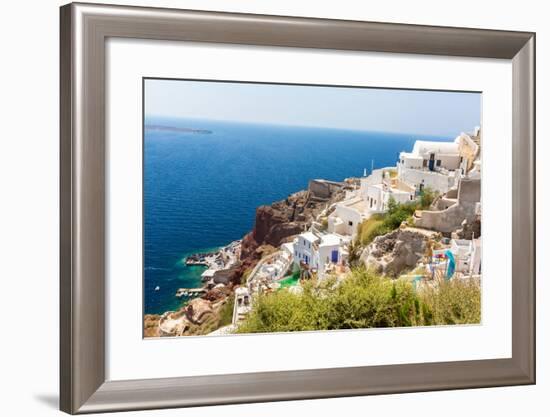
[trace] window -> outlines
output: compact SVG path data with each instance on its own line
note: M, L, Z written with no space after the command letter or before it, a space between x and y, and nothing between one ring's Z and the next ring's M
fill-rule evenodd
M423 161L423 165L421 166L426 167L427 167L428 163L428 161L424 159Z
M441 165L441 160L437 160L436 162L436 166L440 167Z
M353 222L352 221L348 221L348 225L351 226L353 226Z

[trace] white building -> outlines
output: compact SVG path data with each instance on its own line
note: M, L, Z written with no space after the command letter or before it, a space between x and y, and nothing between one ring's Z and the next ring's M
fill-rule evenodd
M235 298L233 314L232 320L232 324L235 325L241 321L247 316L250 311L252 307L252 301L250 293L247 287L238 287L235 291Z
M367 185L362 189L363 195L367 210L370 214L384 212L387 210L390 199L393 198L398 203L407 203L414 200L416 191L415 188L396 178L391 179L387 177L382 180L381 183L371 185Z
M469 273L472 275L481 275L481 254L482 248L481 242L481 237L472 241L472 250L470 262Z
M356 236L359 224L368 217L367 207L364 200L361 196L356 196L346 200L342 201L336 204L333 212L327 217L327 228L329 233L333 233L341 235L351 236L352 238Z
M284 243L281 245L281 249L288 254L288 255L293 257L294 255L294 242L286 242L288 243Z
M445 193L451 188L456 185L458 177L462 172L462 167L465 159L461 156L460 147L462 140L460 135L452 142L416 141L414 146L412 152L401 152L397 163L398 177L404 182L420 191L425 187L429 187L434 190L440 193Z
M316 245L314 255L314 268L317 268L318 277L322 279L329 270L330 268L342 263L343 259L342 249L344 245L344 241L341 237L334 234L329 234L321 236L320 241Z
M471 240L459 239L452 239L450 243L451 243L451 251L455 257L456 267L457 272L465 273L469 273L471 260L471 255L473 251L473 245Z
M294 262L298 265L301 263L312 266L314 257L314 244L318 242L319 238L311 232L307 232L300 234L294 243Z
M334 210L328 217L328 232L350 237L354 238L357 234L359 224L363 221L369 218L372 214L386 212L389 202L392 197L397 203L406 203L414 200L416 195L416 189L398 178L396 169L389 167L375 170L367 177L361 178L361 182L359 190L350 198L336 204Z
M306 232L299 235L294 242L294 261L296 265L307 265L313 271L317 272L319 278L323 278L327 272L337 265L342 265L347 258L348 254L346 245L349 243L349 239L347 239L342 236L331 233L317 236L311 232Z
M462 239L451 239L450 243L451 247L447 249L435 250L433 252L434 259L440 257L445 257L445 253L449 250L453 254L455 261L455 271L459 273L464 277L471 275L477 275L481 274L481 238L472 240ZM445 261L440 265L445 266Z
M453 141L446 142L428 141L416 141L411 152L401 152L397 167L389 167L373 170L370 175L360 179L360 189L346 195L346 199L336 204L332 212L327 219L327 232L355 238L357 234L359 224L368 218L373 214L387 211L390 199L402 204L415 200L423 189L428 187L440 194L445 194L451 189L457 187L461 178L469 172L476 176L480 176L480 165L478 161L480 133L478 128L475 134L470 135L462 133Z

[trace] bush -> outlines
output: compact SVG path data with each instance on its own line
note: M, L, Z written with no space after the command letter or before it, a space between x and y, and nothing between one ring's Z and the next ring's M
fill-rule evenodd
M245 270L241 277L240 281L241 285L246 285L249 277L253 270L253 268L249 268Z
M393 230L399 227L401 223L409 218L414 213L418 206L416 202L404 203L398 203L391 197L388 203L388 210L384 218L384 223L389 229Z
M383 214L377 214L373 215L359 225L357 243L362 246L365 246L369 244L378 236L386 234L398 228L404 220L410 223L411 217L414 212L417 208L417 202L405 203L397 203L392 197L388 202L388 211Z
M438 193L430 188L431 187L426 187L421 191L420 196L419 209L420 209L424 210L429 208L438 195Z
M383 224L383 220L384 216L379 214L375 214L368 219L364 221L359 225L358 229L357 240L360 245L365 246L372 242L375 237L379 235L380 231L376 229Z
M238 333L278 332L313 330L353 329L379 327L406 327L410 326L476 323L480 323L480 285L453 280L441 284L440 288L433 288L417 293L410 282L385 278L371 271L356 269L340 285L335 287L335 280L324 280L318 287L309 281L303 285L303 293L299 294L283 291L258 296L255 301L253 310L238 329Z
M292 331L371 328L376 327L400 327L437 325L474 324L481 323L481 293L479 284L474 281L464 281L457 279L442 282L438 287L428 287L416 293L410 281L393 280L363 269L355 269L350 276L338 286L335 279L329 278L316 285L310 281L303 283L303 294L296 294L283 290L269 294L259 295L255 300L254 307L245 322L238 328L237 333L285 332ZM207 334L231 323L233 310L234 296L230 296L217 315L208 316L202 325L192 325L186 334L193 335Z
M388 226L385 222L381 222L375 226L371 229L367 236L367 243L370 243L378 236L384 235L394 230L393 228Z
M218 327L222 327L231 324L232 322L234 303L234 294L233 294L227 298L224 304L220 309L219 316L219 320Z
M421 291L421 297L423 301L432 314L434 324L446 325L447 324L465 324L480 323L481 317L481 293L479 284L474 281L464 281L457 278L441 283L437 289L431 288Z

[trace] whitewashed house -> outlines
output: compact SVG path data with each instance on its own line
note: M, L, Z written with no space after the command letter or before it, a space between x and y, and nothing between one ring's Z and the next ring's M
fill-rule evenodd
M455 259L455 272L460 274L458 276L465 278L471 275L477 275L481 274L481 238L477 239L470 240L464 239L451 239L450 244L450 248L435 250L433 252L434 259L441 257L445 258L445 252L450 251ZM443 262L439 265L446 267L446 262Z
M293 244L294 246L293 257L296 265L307 265L310 270L317 272L319 278L324 278L327 272L337 265L342 265L347 259L348 254L347 247L349 240L342 236L330 233L317 236L311 232L306 232L299 235L295 240Z
M321 235L320 241L315 245L314 260L313 264L318 274L318 278L324 278L329 269L334 266L340 264L343 260L343 255L342 250L345 244L344 239L340 236L332 234Z
M472 251L470 260L469 273L472 275L481 275L481 254L482 248L481 250L482 244L481 237L472 241Z
M428 187L440 194L444 194L452 189L456 189L461 179L469 172L478 177L480 176L479 152L480 129L476 129L475 133L470 135L462 133L453 141L446 142L428 141L416 141L411 152L401 152L398 163L396 167L387 167L373 170L370 175L361 178L359 190L355 190L347 195L346 199L336 204L333 211L327 218L327 231L331 233L354 238L357 234L359 224L375 213L383 213L387 211L389 201L393 198L395 202L403 204L415 200L423 189Z
M238 287L235 291L235 297L233 313L232 320L232 324L236 325L246 317L250 311L252 307L252 300L250 292L247 287Z
M416 189L397 178L390 178L388 173L386 174L381 183L373 184L368 184L362 189L363 193L363 198L365 202L366 208L369 214L385 212L388 208L389 201L393 198L398 203L406 203L415 200Z
M357 196L337 203L333 212L327 217L327 229L329 233L333 233L341 235L351 236L352 238L356 236L359 224L366 218L368 217L365 202L361 196Z
M288 254L289 257L294 257L294 242L286 242L288 243L284 243L281 245L281 249Z
M416 141L414 146L412 152L401 152L397 163L398 177L404 182L420 191L424 188L428 187L440 193L445 193L457 183L457 176L461 173L460 169L462 160L459 150L459 138L452 142Z
M304 232L298 236L294 243L294 260L295 264L300 265L301 262L307 265L312 266L314 257L314 244L318 242L319 238L311 232Z
M456 265L456 271L463 273L469 273L471 260L471 255L473 251L473 246L471 240L461 239L451 239L451 251L455 257Z
M387 211L389 202L392 197L397 203L406 203L412 201L416 198L416 189L412 186L400 180L397 176L397 169L388 167L375 170L367 177L361 178L360 188L354 196L335 205L335 209L328 217L328 232L337 234L354 238L358 231L358 227L361 222L367 219L373 214Z
M423 141L416 141L411 152L401 152L397 163L398 177L404 182L421 191L424 187L428 187L442 194L447 192L450 188L456 187L460 178L473 168L475 161L479 155L480 128L476 128L473 134L462 133L451 142Z

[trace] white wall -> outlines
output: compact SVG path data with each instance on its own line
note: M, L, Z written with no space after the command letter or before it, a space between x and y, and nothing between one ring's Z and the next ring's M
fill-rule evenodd
M329 246L325 245L326 246L319 246L319 249L316 254L316 266L318 271L318 275L320 278L324 278L324 271L326 266L332 262L332 251L335 251L339 253L340 245L333 245ZM341 261L339 260L339 254L337 262Z
M346 205L336 204L335 214L342 219L343 223L342 228L345 235L355 236L357 232L357 226L361 223L362 219L361 215L356 209L345 206Z
M308 265L313 266L314 254L313 242L303 238L302 236L299 236L297 241L294 246L294 263L299 266L301 261L306 262ZM307 256L307 262L305 261Z
M424 186L429 187L433 190L443 193L447 192L454 184L454 177L449 177L449 176L425 170L407 169L406 168L401 170L400 175L400 179L408 184L416 187L424 181Z
M1 312L7 324L17 311L34 312L40 323L29 332L10 333L9 327L4 328L0 348L2 355L2 385L7 394L1 404L2 415L47 417L60 414L56 411L58 378L58 20L60 0L31 0L23 2L3 2L0 21L3 57L0 67L2 146L0 153L0 183L3 197L0 206L0 268L2 280ZM537 31L537 65L538 155L550 153L550 118L540 117L550 112L550 66L550 29L544 1L465 0L458 2L396 0L384 2L373 2L314 0L209 0L165 1L137 0L127 1L117 0L118 3L273 14L456 26ZM299 416L331 416L340 414L361 415L366 409L371 414L451 417L468 415L500 417L522 415L542 416L547 414L547 396L550 389L550 359L544 354L550 350L548 324L550 305L542 302L550 292L550 280L539 279L537 283L538 313L538 386L533 386L306 401L125 413L124 416L207 416L242 417L294 415ZM550 181L550 172L544 169L543 160L539 156L537 236L550 234L550 221L544 209L550 202L542 187ZM549 240L540 238L538 242L539 278L544 278L543 259L550 251Z

